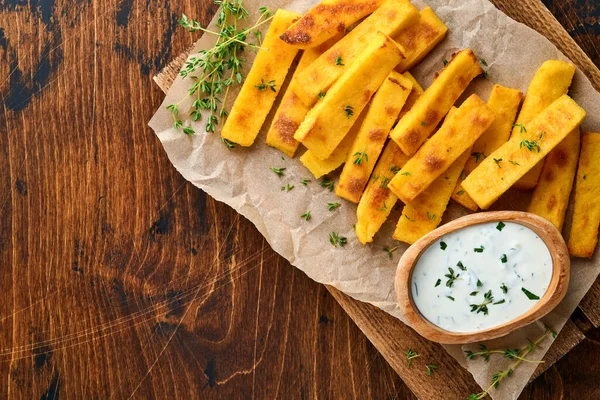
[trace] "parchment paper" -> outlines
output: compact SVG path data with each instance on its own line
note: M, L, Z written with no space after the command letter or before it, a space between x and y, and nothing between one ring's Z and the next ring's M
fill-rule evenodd
M172 117L165 107L182 99L191 83L178 77L169 91L162 105L149 124L158 136L175 168L188 180L216 199L225 202L253 222L274 249L314 280L333 286L356 299L373 304L403 321L394 299L393 278L398 260L407 246L392 239L393 228L400 214L398 210L394 211L371 245L363 246L356 239L353 229L356 218L355 205L338 198L331 192L321 187L297 159L282 158L281 153L265 145L265 127L251 148L238 147L230 151L221 143L219 133L204 133L204 122L192 123L197 135L189 137L173 129ZM547 59L567 59L559 50L540 34L506 16L486 0L430 0L413 2L420 9L430 5L449 28L448 37L412 72L419 82L426 88L443 65L441 61L459 49L472 48L478 56L487 61L490 80L478 79L472 84L463 98L474 91L486 100L494 83L521 89L525 94L529 82L539 66ZM519 347L543 334L543 322L559 332L600 272L600 253L598 249L593 260L573 259L571 269L571 280L567 296L557 308L540 322L528 326L506 337L486 343L489 348ZM582 129L592 131L600 131L600 96L581 71L577 71L570 95L589 113ZM485 363L481 360L465 361L464 350L476 347L472 346L444 346L470 372L481 386L487 388L493 373L507 368L511 362L498 356ZM523 362L510 378L505 380L491 394L494 399L517 399L537 365ZM319 0L275 1L244 0L245 8L255 11L248 21L255 21L258 9L261 5L304 13ZM529 194L511 190L493 208L525 210L529 201ZM349 238L345 248L333 248L327 237L333 230ZM466 214L466 210L452 203L443 218L444 222ZM205 34L198 42L193 53L214 45L215 36ZM552 341L548 338L534 354L535 359L541 359ZM268 169L272 167L286 167L285 177L279 177ZM332 212L327 210L326 203L340 201L343 206ZM382 247L398 247L393 259L389 259ZM310 209L312 217L309 223L298 216ZM279 190L286 182L296 187L289 192ZM228 109L238 92L234 89L228 100ZM303 178L313 179L307 187L298 183ZM571 218L569 209L565 232L568 232ZM254 58L253 52L247 52L249 62ZM187 114L184 102L179 113Z

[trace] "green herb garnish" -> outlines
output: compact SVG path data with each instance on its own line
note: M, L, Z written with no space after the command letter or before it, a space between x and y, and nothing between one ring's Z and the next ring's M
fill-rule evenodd
M502 263L507 263L507 255L505 254L503 254L500 259Z
M538 300L541 298L528 290L525 288L523 287L521 288L523 292L529 298L527 299L534 300Z
M497 224L496 228L497 230L502 231L503 229L506 225L501 221Z
M347 243L347 238L343 236L341 236L336 232L331 232L329 236L330 243L335 247L340 246L340 247L344 247Z
M449 273L444 275L444 276L448 278L447 283L446 281L446 286L450 288L453 286L455 280L459 278L460 276L460 274L455 274L453 268L449 267L448 268Z
M255 89L256 88L261 91L265 91L269 89L273 92L277 92L275 80L271 80L267 81L261 78L261 82L259 85L255 85Z
M356 165L361 165L363 161L368 162L368 156L366 152L365 153L366 148L367 147L363 148L363 151L354 153L353 156L356 157L357 157L354 161L353 163Z
M280 177L285 175L284 172L286 170L285 166L284 168L280 168L270 167L270 171L271 170L279 176L281 176Z
M347 105L346 107L345 105L344 111L348 119L354 114L353 107L349 105Z
M386 252L389 258L389 259L393 259L393 254L397 249L399 247L395 246L397 247L389 248L385 247L384 246L383 251Z
M311 216L311 215L310 211L308 211L306 212L299 217L306 219L304 220L309 221L310 221L312 217Z
M334 203L328 202L327 205L328 210L331 211L332 211L341 206L341 203L335 202Z

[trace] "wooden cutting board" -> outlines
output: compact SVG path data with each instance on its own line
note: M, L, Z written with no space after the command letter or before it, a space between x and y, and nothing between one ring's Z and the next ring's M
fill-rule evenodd
M471 392L478 391L478 387L469 372L461 368L457 362L438 345L422 338L406 325L376 307L355 300L332 287L326 287L329 291L404 381L419 398L447 398L450 392L464 398ZM540 0L491 0L498 8L514 19L529 26L548 38L587 75L596 89L600 89L600 71ZM585 324L577 324L569 320L544 358L545 362L539 366L532 380L542 373L584 339ZM600 284L598 280L580 304L580 309L594 326L600 326ZM423 359L435 359L439 368L437 373L429 377L419 370L407 368L406 359L402 352L409 348L418 349ZM154 77L155 82L166 93L188 55L186 51Z

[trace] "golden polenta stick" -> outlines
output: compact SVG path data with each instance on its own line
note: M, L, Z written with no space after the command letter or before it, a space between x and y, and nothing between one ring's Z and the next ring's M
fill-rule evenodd
M401 60L396 69L399 72L404 72L409 70L418 63L438 44L445 38L448 30L447 26L442 22L430 7L427 7L421 11L419 20L414 24L405 28L392 38L403 47L405 51L405 59Z
M345 161L349 153L353 143L366 116L369 106L367 106L363 111L342 141L335 149L327 159L323 160L315 156L313 152L308 150L300 157L300 161L317 179L333 171L342 165Z
M309 108L297 97L293 91L288 88L285 92L277 109L266 138L267 145L274 147L290 157L293 157L300 143L292 137L309 110ZM325 51L341 38L341 34L317 46L304 51L296 69L294 76L304 69L320 56Z
M513 130L511 138L519 136L521 127L526 125L548 106L557 99L568 92L576 69L574 65L568 62L557 60L550 60L543 63L531 81L522 107ZM533 189L537 183L543 164L544 163L540 162L515 184L516 188L527 190Z
M408 158L394 142L389 140L386 145L380 158L377 163L367 187L362 195L357 208L357 222L355 226L355 230L358 238L361 243L365 244L373 241L373 237L379 230L389 215L397 201L397 196L392 193L387 186L389 182L401 169L408 160Z
M493 112L475 93L469 97L457 110L449 114L440 128L417 152L406 164L401 173L396 175L389 184L390 189L407 205L421 193L436 179L477 140L493 121L495 116Z
M360 128L357 136L348 154L341 176L335 189L336 195L358 204L364 188L367 183L391 129L411 92L412 86L412 81L393 70L384 81L373 97L365 119Z
M519 90L504 87L499 85L495 85L492 90L489 98L487 104L497 116L491 126L487 129L475 143L472 149L471 156L466 163L463 174L461 174L455 189L451 198L471 211L478 211L478 206L462 188L461 183L475 168L479 163L508 140L511 134L513 124L522 99L522 94Z
M278 8L255 59L221 132L222 138L246 147L252 145L262 126L275 100L298 50L282 42L278 37L301 15Z
M462 183L464 189L478 205L481 209L487 209L519 179L532 168L573 130L579 126L587 113L567 95L563 95L527 124L527 129L517 136L512 138L482 161Z
M430 135L471 81L475 77L483 72L475 55L471 50L467 49L460 52L449 62L432 84L417 101L411 109L398 123L392 132L391 137L407 155L413 155Z
M598 241L598 230L600 223L600 134L594 133L585 133L581 139L581 151L577 175L573 221L568 242L568 246L570 254L577 257L592 257Z
M338 78L350 68L366 49L376 38L378 31L391 37L403 28L416 22L419 17L419 11L407 0L387 0L387 1L336 44L305 69L290 82L290 89L308 106L312 106L318 99L320 94L325 94ZM377 69L374 64L373 70Z
M576 172L580 146L580 131L577 127L547 155L543 163L543 169L532 197L527 211L540 216L548 220L561 231L566 211Z
M283 33L280 38L288 44L301 49L305 49L312 48L345 31L347 27L375 11L385 0L324 0L315 6Z
M426 234L438 227L441 222L444 213L446 209L452 193L461 172L471 153L471 148L468 148L457 160L422 193L404 207L402 214L397 224L393 237L397 240L411 244Z
M295 139L299 141L313 153L317 158L326 159L343 139L374 93L401 58L401 51L391 39L379 31L369 45L330 89L326 95L310 110L294 135Z

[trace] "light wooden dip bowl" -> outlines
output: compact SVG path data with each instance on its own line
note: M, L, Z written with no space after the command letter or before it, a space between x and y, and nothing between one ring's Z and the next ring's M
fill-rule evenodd
M534 322L550 312L564 297L567 291L570 275L570 262L568 250L560 232L548 221L531 213L511 211L500 211L478 213L459 218L444 225L424 236L407 249L400 260L395 277L395 287L398 305L411 327L424 337L435 342L447 344L462 344L489 340L506 335L515 330ZM421 314L413 301L411 293L411 283L412 273L421 254L432 244L445 235L465 227L495 221L513 222L524 226L532 230L541 238L548 248L552 258L552 276L547 290L535 306L520 316L508 322L488 329L472 332L453 332L442 329L429 321Z

